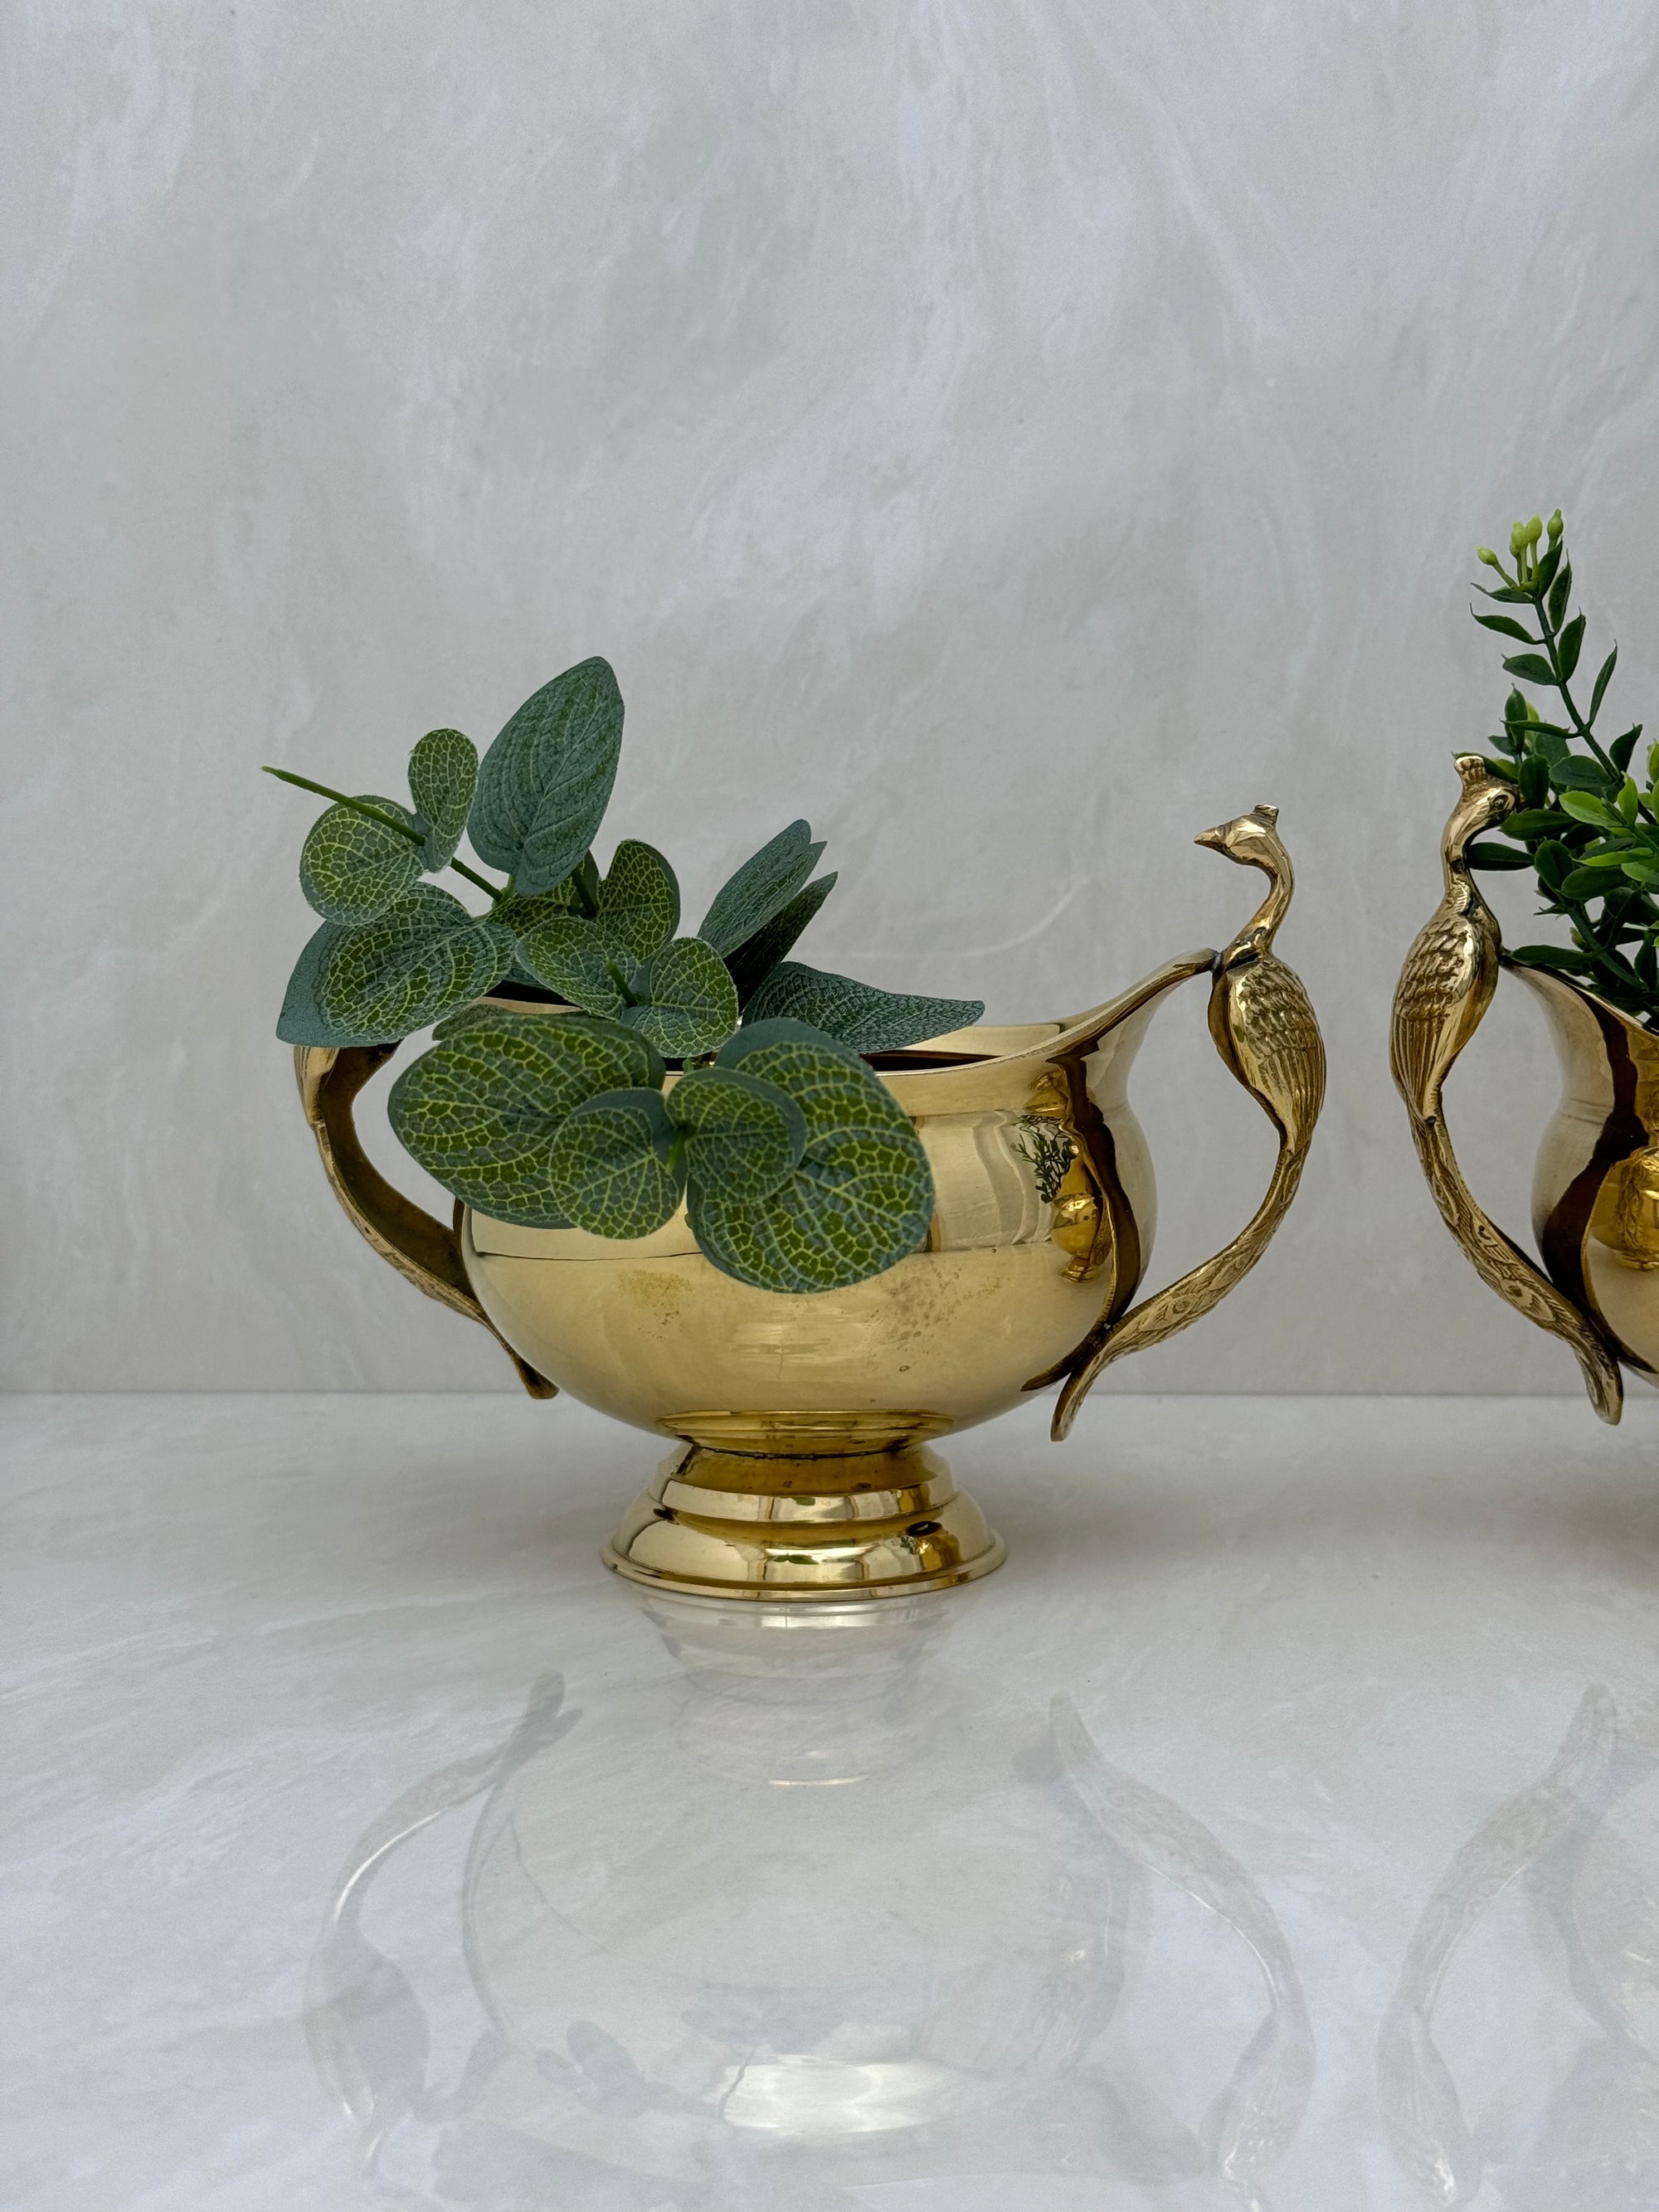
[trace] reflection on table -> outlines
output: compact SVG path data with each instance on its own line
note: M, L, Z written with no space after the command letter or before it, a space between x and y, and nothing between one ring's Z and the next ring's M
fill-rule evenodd
M1065 1695L1043 1714L948 1663L951 1599L817 1610L668 1601L641 1598L672 1661L571 1709L556 1676L538 1681L508 1741L410 1790L359 1838L329 1906L311 1969L307 2021L319 2069L352 2116L366 2199L495 2212L811 2212L872 2205L952 2212L1119 2212L1123 2206L1270 2208L1262 2185L1297 2132L1315 2077L1309 2016L1280 1927L1249 1875L1189 1814L1107 1761ZM472 1829L454 1921L478 2028L447 2081L432 2057L437 2027L416 1980L370 1938L376 1881L397 1856L465 1808ZM1174 2098L1145 2022L1155 2014L1161 2044L1204 2027L1205 1975L1218 1924L1258 1990L1246 2026L1199 2101Z

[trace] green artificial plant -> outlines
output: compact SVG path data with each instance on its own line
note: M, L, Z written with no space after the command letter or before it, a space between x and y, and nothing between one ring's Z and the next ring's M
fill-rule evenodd
M343 793L281 769L266 771L331 801L306 836L301 886L321 921L290 978L276 1032L288 1043L340 1048L390 1043L435 1024L434 1042L396 1081L387 1106L393 1131L416 1161L467 1206L509 1223L633 1239L664 1225L684 1200L699 1247L721 1272L763 1289L803 1293L842 1287L884 1271L921 1245L934 1207L932 1173L911 1121L864 1059L976 1022L982 1003L888 993L787 957L836 880L812 875L823 848L800 820L782 830L720 889L696 933L682 934L679 884L667 859L645 842L623 839L602 876L592 850L616 780L624 709L611 668L592 658L543 686L509 720L483 757L456 730L429 732L410 756L408 801ZM489 899L479 914L426 877L449 871ZM464 835L480 860L506 875L496 883L457 857Z
M1521 945L1509 956L1516 962L1566 972L1651 1030L1659 1026L1659 744L1646 751L1643 785L1630 772L1643 727L1638 722L1604 743L1595 726L1617 664L1616 645L1601 663L1582 713L1573 691L1587 623L1583 611L1568 617L1574 578L1559 508L1546 525L1539 515L1514 524L1510 537L1510 568L1492 548L1478 548L1478 559L1501 578L1498 587L1476 587L1516 613L1474 612L1479 623L1516 645L1502 664L1513 680L1488 767L1519 786L1519 805L1499 826L1500 837L1474 842L1468 855L1474 868L1534 871L1543 902L1540 911L1567 919L1572 943ZM1554 695L1547 715L1522 689L1523 684Z

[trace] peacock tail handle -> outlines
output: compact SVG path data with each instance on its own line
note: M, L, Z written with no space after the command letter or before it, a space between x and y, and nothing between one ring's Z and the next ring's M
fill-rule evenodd
M502 1344L526 1391L534 1398L551 1398L557 1388L506 1346L475 1297L465 1271L457 1229L434 1219L384 1179L367 1158L356 1129L354 1110L356 1096L398 1048L395 1043L343 1048L301 1046L295 1048L295 1072L307 1119L313 1133L325 1173L340 1206L374 1249L422 1292L481 1324Z
M1520 801L1516 786L1490 773L1480 756L1462 755L1455 762L1463 789L1442 834L1443 897L1407 952L1395 989L1390 1028L1393 1079L1407 1106L1418 1156L1442 1216L1482 1280L1528 1321L1565 1342L1577 1356L1590 1401L1601 1419L1615 1425L1620 1418L1624 1387L1617 1359L1596 1318L1566 1297L1489 1218L1472 1195L1457 1163L1444 1116L1442 1094L1445 1079L1484 1017L1496 990L1503 950L1499 926L1473 881L1467 851L1475 835L1501 821Z
M1263 805L1200 836L1196 842L1268 875L1268 893L1251 921L1210 963L1209 1029L1223 1064L1256 1101L1274 1125L1280 1143L1267 1193L1253 1218L1223 1250L1121 1315L1108 1308L1091 1333L1066 1358L1026 1386L1033 1389L1064 1377L1050 1431L1057 1442L1067 1436L1081 1405L1101 1371L1121 1358L1164 1340L1207 1314L1259 1261L1296 1194L1324 1094L1326 1066L1322 1042L1311 1004L1298 976L1273 952L1273 939L1291 902L1294 879L1289 856L1277 832L1277 808Z

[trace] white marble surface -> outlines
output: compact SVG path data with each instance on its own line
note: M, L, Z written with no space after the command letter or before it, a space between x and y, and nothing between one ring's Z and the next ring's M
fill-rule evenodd
M308 802L259 778L264 760L384 791L422 730L450 722L485 740L537 684L592 652L617 665L629 720L612 829L666 846L695 904L759 840L806 813L842 878L804 951L883 985L983 996L994 1020L1059 1016L1237 927L1252 894L1191 836L1262 798L1280 803L1301 884L1281 950L1305 973L1333 1048L1328 1119L1258 1306L1240 1302L1124 1371L1128 1389L1577 1389L1572 1368L1475 1288L1424 1193L1385 1066L1387 997L1404 947L1433 902L1451 750L1486 731L1504 679L1466 611L1471 548L1538 504L1567 507L1592 629L1622 647L1612 708L1654 721L1659 494L1659 13L1650 0L568 0L27 3L8 9L0 84L0 471L7 958L0 966L5 1221L30 1258L0 1280L0 1382L20 1389L513 1389L481 1334L392 1290L326 1207L272 1025L308 920L293 878ZM1157 1024L1139 1085L1161 1168L1165 1261L1176 1273L1249 1218L1270 1137L1212 1059L1196 990ZM1515 1231L1554 1070L1531 1011L1504 994L1453 1101L1499 1217Z
M817 1622L702 1606L652 1614L595 1557L653 1446L580 1410L497 1396L12 1400L1 1409L7 1480L7 2212L334 2212L383 2203L481 2212L1638 2212L1659 2200L1659 1422L1644 1402L1617 1433L1560 1401L1134 1399L1092 1405L1064 1449L1024 1414L957 1440L951 1456L1010 1539L1008 1566L969 1590Z

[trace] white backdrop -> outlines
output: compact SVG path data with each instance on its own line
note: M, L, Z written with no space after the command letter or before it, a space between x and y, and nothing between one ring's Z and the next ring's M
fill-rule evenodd
M1189 844L1194 831L1264 798L1279 801L1301 885L1280 948L1310 982L1333 1055L1332 1097L1298 1207L1259 1274L1206 1326L1108 1378L1121 1389L1577 1389L1571 1360L1482 1291L1437 1224L1386 1075L1386 1007L1401 952L1433 902L1452 748L1480 737L1502 693L1495 647L1468 620L1469 548L1534 507L1565 506L1593 629L1622 644L1616 704L1653 696L1659 500L1659 13L1645 0L404 0L396 9L297 0L18 0L3 49L7 825L5 1380L26 1388L514 1387L492 1345L385 1271L331 1206L272 1029L287 970L311 926L292 874L310 803L257 775L273 759L355 788L392 788L418 733L452 722L484 743L530 690L590 653L615 662L629 715L611 824L670 850L695 914L730 865L798 812L829 837L842 882L802 953L888 986L984 996L994 1020L1068 1012L1243 918L1260 884ZM1194 986L1154 1029L1139 1097L1163 1170L1162 1274L1218 1243L1255 1204L1272 1150L1267 1128L1213 1061ZM1452 1095L1476 1181L1516 1230L1553 1070L1511 986Z

